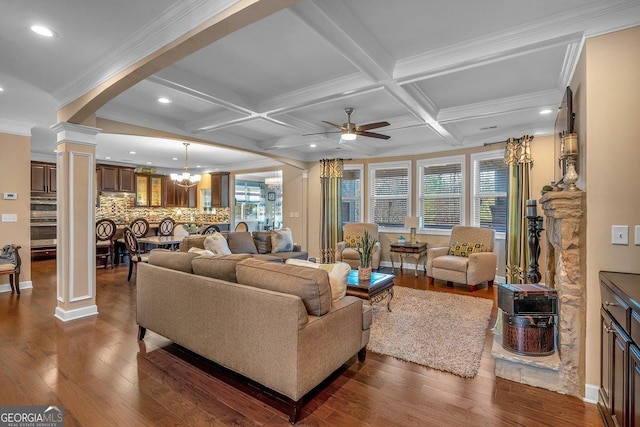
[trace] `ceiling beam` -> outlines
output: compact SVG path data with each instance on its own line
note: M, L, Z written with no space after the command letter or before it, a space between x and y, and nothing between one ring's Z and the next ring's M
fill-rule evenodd
M220 39L263 18L290 6L300 0L239 0L231 6L212 17L203 23L196 26L186 33L134 63L115 75L59 109L57 120L61 122L81 123L112 99L129 88L175 62Z

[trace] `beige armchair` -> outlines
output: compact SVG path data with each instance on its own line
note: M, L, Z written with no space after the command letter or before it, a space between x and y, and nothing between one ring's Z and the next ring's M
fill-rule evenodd
M445 280L449 286L454 282L468 285L470 291L475 291L478 284L485 282L491 287L495 279L497 263L497 255L493 252L494 246L495 233L494 229L475 227L457 226L452 229L450 242L450 246L430 248L427 254L427 267L428 285L434 285L434 279Z
M361 240L366 230L374 239L379 240L378 225L373 223L346 223L343 228L343 241L337 244L335 256L336 260L348 263L354 269L358 268L360 264L359 254L356 249L356 246ZM375 246L372 256L371 269L378 270L380 264L381 250L381 246L378 241Z

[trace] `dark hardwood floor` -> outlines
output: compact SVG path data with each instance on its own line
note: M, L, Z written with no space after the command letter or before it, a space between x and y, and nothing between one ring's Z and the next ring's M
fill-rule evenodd
M144 342L137 342L135 282L127 283L127 265L121 265L113 270L97 269L97 294L98 316L64 323L52 317L56 304L55 261L45 260L32 263L33 290L23 290L20 298L14 293L0 293L0 405L62 405L65 410L65 426L264 425L288 425L287 417L270 406L233 388L208 373L209 369L199 361L162 337L148 330ZM339 426L603 426L596 406L584 403L579 399L497 378L494 374L494 361L490 354L492 335L488 330L480 371L474 379L467 379L369 352L365 364L360 364L355 357L345 366L341 374L304 407L298 425ZM403 275L397 271L396 285L426 289L426 277L406 269ZM473 296L496 300L497 289L482 287ZM437 282L434 291L469 294L466 288L451 288ZM492 325L497 312L494 304Z

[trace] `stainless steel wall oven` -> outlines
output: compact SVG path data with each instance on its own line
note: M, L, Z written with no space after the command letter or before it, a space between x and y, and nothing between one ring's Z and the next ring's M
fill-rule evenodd
M43 256L53 256L56 252L57 222L57 201L55 197L31 197L31 210L30 219L31 229L31 251L32 257Z

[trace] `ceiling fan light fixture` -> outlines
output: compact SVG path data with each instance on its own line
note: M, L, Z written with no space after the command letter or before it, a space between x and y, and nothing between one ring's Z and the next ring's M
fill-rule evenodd
M341 137L343 140L348 141L352 141L356 139L357 135L356 133L343 133Z

